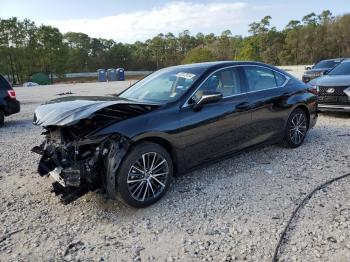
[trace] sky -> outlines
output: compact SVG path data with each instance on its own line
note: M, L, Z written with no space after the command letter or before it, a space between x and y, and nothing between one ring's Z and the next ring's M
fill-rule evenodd
M62 33L71 31L87 33L90 37L113 39L118 42L129 43L146 40L160 33L170 32L177 34L185 30L190 30L191 34L195 34L199 32L219 34L227 29L231 30L233 35L248 35L249 24L262 18L267 15L272 16L271 24L281 30L291 20L301 20L304 15L313 12L317 14L328 8L335 16L350 13L350 0L295 0L291 1L275 0L240 0L236 1L224 0L215 1L211 0L182 0L178 1L154 0L134 0L130 1L108 0L99 1L85 0L0 0L0 18L4 19L16 16L20 19L28 18L38 25L42 24L49 25L59 28Z

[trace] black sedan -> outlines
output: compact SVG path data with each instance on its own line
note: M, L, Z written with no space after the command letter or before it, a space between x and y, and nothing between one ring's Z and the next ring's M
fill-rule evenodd
M280 142L288 147L295 148L302 144L309 129L315 125L317 117L317 99L315 91L282 70L265 64L252 62L212 62L171 67L157 71L132 86L116 97L69 97L51 101L37 108L33 120L34 124L44 127L46 139L40 146L34 147L33 151L42 155L38 170L41 175L51 175L54 179L54 190L64 203L69 203L90 190L100 188L104 189L109 197L114 198L118 195L129 205L137 207L145 207L159 200L169 187L173 175L180 174L221 158L254 146Z
M322 111L350 112L350 59L344 61L324 76L313 80L308 84L313 88L318 90L318 96L319 110Z
M302 81L305 83L307 83L312 80L314 79L322 76L339 64L345 59L343 58L336 58L338 59L333 59L323 60L319 62L310 69L305 72L302 77Z

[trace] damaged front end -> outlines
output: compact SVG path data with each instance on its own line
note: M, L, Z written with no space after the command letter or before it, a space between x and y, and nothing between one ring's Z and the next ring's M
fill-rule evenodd
M71 104L76 101L66 102L65 107L62 107L62 102L59 102L56 107L51 104L41 106L36 110L33 122L38 125L43 126L45 130L42 134L45 135L45 141L39 146L34 147L32 151L41 155L38 167L38 173L42 176L50 176L54 179L53 190L60 198L63 203L67 204L75 200L90 191L102 188L110 198L114 199L116 194L116 178L117 170L130 145L130 141L122 135L116 134L110 134L96 137L92 135L95 131L118 121L150 111L154 107L143 105L133 105L107 102L105 106L99 102L82 105L82 100L75 106Z
M94 139L86 139L70 142L66 137L65 130L61 128L57 128L53 129L49 128L45 133L46 139L40 146L33 147L32 151L41 155L38 167L38 173L42 176L50 175L54 180L53 190L61 199L63 203L67 204L77 199L89 191L99 188L107 188L108 178L106 171L111 158L115 158L110 153L111 148L117 147L121 147L123 143L121 138L117 136L107 137L102 137ZM115 192L110 189L109 196L114 198ZM123 145L127 144L125 140ZM115 176L115 173L110 175Z

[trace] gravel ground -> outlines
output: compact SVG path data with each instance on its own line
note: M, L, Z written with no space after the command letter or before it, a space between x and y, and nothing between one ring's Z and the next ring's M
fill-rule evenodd
M91 192L69 205L63 206L51 191L51 178L40 178L36 172L38 157L29 150L41 141L41 129L31 124L34 109L43 101L56 97L57 93L71 91L78 95L102 95L121 91L129 83L113 82L54 86L16 89L22 108L21 113L7 118L5 125L0 131L0 261L7 261L80 260L93 261L271 261L279 237L293 210L310 191L327 180L350 172L350 117L343 115L321 115L315 128L310 131L304 145L294 150L270 146L248 152L176 178L171 189L160 202L145 209L135 209L116 201L106 200L104 195ZM286 243L281 247L280 259L287 261L350 261L350 209L349 178L335 183L317 193L299 213L288 233Z

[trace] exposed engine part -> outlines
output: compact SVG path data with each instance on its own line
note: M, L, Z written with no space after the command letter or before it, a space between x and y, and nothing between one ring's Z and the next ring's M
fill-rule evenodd
M129 147L129 141L123 137L116 135L100 137L92 139L90 138L81 138L76 140L71 137L67 131L60 128L55 128L46 132L46 140L39 146L34 147L31 151L42 155L38 168L38 171L41 176L49 175L56 181L53 183L54 191L59 196L64 204L70 203L90 190L94 190L98 188L104 188L110 198L114 199L116 195L116 181L115 177L119 166Z
M49 175L60 184L64 187L66 187L66 184L63 178L61 177L62 167L56 167L55 169L49 172Z
M62 142L62 137L61 130L59 129L53 129L52 131L51 129L50 135L50 139L53 143L57 144L61 144Z
M66 187L66 186L79 187L81 184L81 180L82 174L83 169L75 169L71 167L69 167L61 171L64 176L64 180L63 178L64 184L60 183L62 185ZM51 175L51 172L50 173Z

